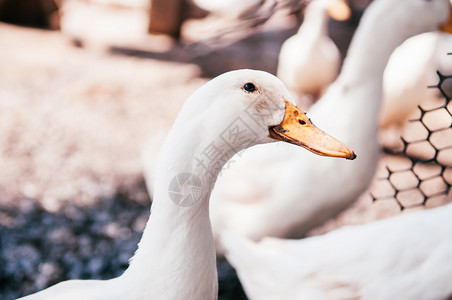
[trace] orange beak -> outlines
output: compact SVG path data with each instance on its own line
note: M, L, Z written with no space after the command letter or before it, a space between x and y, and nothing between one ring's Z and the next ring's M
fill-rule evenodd
M343 21L348 20L351 16L351 10L350 8L345 1L346 0L336 0L333 4L328 7L327 11L329 16L337 21Z
M277 140L288 142L302 147L318 155L343 158L354 160L356 156L354 152L342 143L318 128L313 124L303 111L286 100L285 114L283 120L280 124L269 128L270 136L271 137Z
M441 32L452 33L452 7L451 5L450 11L449 18L447 22L442 24L440 27Z

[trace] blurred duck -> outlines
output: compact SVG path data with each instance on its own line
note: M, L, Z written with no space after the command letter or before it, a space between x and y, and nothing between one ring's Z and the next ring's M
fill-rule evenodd
M193 299L217 299L217 276L215 260L215 250L208 212L210 193L220 169L216 167L231 157L238 151L258 143L265 143L285 139L318 154L352 158L355 154L339 142L314 126L302 111L293 104L288 91L280 80L266 72L250 70L240 70L226 73L212 80L203 86L188 99L178 116L159 154L154 187L152 213L145 229L137 251L131 260L129 268L119 277L109 280L72 280L63 282L37 293L23 298L30 300L121 299ZM226 139L221 135L227 127L234 122L247 129L241 132L240 140ZM211 161L205 159L202 164L198 161L204 158L203 153L213 145L222 152L221 160ZM257 123L251 116L259 113L263 118ZM242 139L250 141L246 144L241 143Z
M379 110L382 96L382 84L384 68L391 54L398 45L411 36L436 29L448 19L450 7L449 0L426 1L422 0L377 0L372 2L364 14L352 41L340 75L319 101L312 106L308 113L320 125L356 151L358 158L352 162L335 159L319 159L311 154L300 151L296 148L279 143L254 147L243 152L233 158L218 180L212 195L211 208L211 220L217 242L217 254L221 255L222 251L221 243L218 239L219 233L227 229L251 239L257 241L267 236L293 238L303 237L308 231L340 213L356 200L367 188L374 175L380 151L377 139Z
M325 299L370 299L375 300L398 299L448 299L452 294L452 220L452 203L445 206L427 210L412 212L399 216L363 225L349 226L338 229L321 236L316 236L299 240L284 240L266 237L260 244L226 231L222 239L226 251L226 257L236 269L243 287L249 299L308 299L312 300Z
M193 0L193 3L202 9L209 12L217 15L224 16L232 18L236 18L245 13L253 8L257 10L259 6L263 5L264 0L203 0Z
M303 22L297 33L285 41L280 51L278 64L277 75L286 85L289 89L294 92L301 98L309 97L316 101L326 89L336 78L338 74L341 61L340 51L328 35L327 29L328 25L329 17L342 21L350 17L351 12L344 0L313 0L306 8ZM308 100L303 101L304 102L313 102Z
M396 49L390 58L384 74L384 97L380 119L380 123L383 128L394 127L400 129L404 125L419 105L423 106L427 105L431 106L439 103L441 97L438 89L427 88L437 84L439 79L436 73L438 71L445 75L452 74L452 58L446 54L452 51L452 34L439 31L434 31L415 36L409 39Z

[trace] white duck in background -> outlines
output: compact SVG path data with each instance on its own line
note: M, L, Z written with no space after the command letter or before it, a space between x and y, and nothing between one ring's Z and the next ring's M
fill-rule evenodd
M253 242L230 232L225 233L222 240L226 251L226 257L236 269L243 287L249 299L292 299L296 300L305 299L315 300L320 299L338 300L349 299L370 299L374 300L403 299L435 300L446 299L452 295L452 203L445 206L422 211L410 212L403 215L363 225L347 226L322 235L298 240L286 240L267 238L258 243Z
M437 84L439 79L436 73L438 70L444 74L452 74L452 57L447 55L448 52L452 52L452 34L439 31L433 31L412 37L405 42L395 50L388 62L384 75L384 92L383 103L380 118L380 123L383 128L394 127L400 129L407 121L416 109L418 105L430 104L430 107L438 103L442 98L438 89L427 88Z
M261 71L241 70L223 74L204 85L188 99L178 116L159 154L154 187L152 213L145 229L137 251L131 260L129 268L119 277L109 280L73 280L63 282L23 299L94 299L194 299L217 299L217 279L214 242L209 217L209 204L210 193L222 165L237 152L256 144L282 140L293 143L323 155L351 158L355 156L352 151L314 126L302 111L289 102L289 93L281 81L272 75ZM218 150L216 158L209 155Z
M297 33L285 41L281 48L278 61L277 76L285 83L289 90L293 91L298 96L300 101L310 103L314 100L317 100L326 89L336 78L339 72L341 61L340 51L328 35L328 25L329 17L339 20L347 20L350 16L351 12L344 0L313 0L306 8L303 22Z
M253 8L257 8L263 4L264 0L201 0L192 0L193 3L202 9L214 14L225 17L236 18L247 11Z
M266 236L294 238L302 237L312 228L335 216L350 205L366 190L374 175L379 156L380 148L377 141L378 117L382 94L382 83L384 68L391 54L397 46L410 36L438 28L449 16L450 4L448 0L400 0L395 2L391 0L374 0L367 9L353 38L340 75L324 95L309 111L309 115L330 132L355 150L359 155L355 162L335 159L319 159L309 153L301 152L289 145L279 144L256 146L234 157L218 181L212 194L211 209L211 219L216 241L222 230L228 229L256 241ZM221 255L221 242L217 241L217 254Z

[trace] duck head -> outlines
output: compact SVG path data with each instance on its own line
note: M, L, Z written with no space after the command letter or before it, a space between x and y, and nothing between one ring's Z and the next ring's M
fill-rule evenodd
M304 148L319 155L352 159L356 157L353 151L337 140L315 126L302 110L295 105L288 91L282 82L276 77L266 72L253 70L237 70L220 75L209 82L196 92L193 96L198 103L190 103L190 108L197 111L185 112L191 115L203 111L200 120L209 127L198 134L205 139L210 140L222 140L236 152L257 144L279 141L287 142Z

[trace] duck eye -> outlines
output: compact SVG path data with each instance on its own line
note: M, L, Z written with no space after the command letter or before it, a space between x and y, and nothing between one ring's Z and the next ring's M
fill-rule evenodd
M248 92L252 92L256 91L256 88L254 84L249 82L250 83L246 83L243 87L244 90Z

